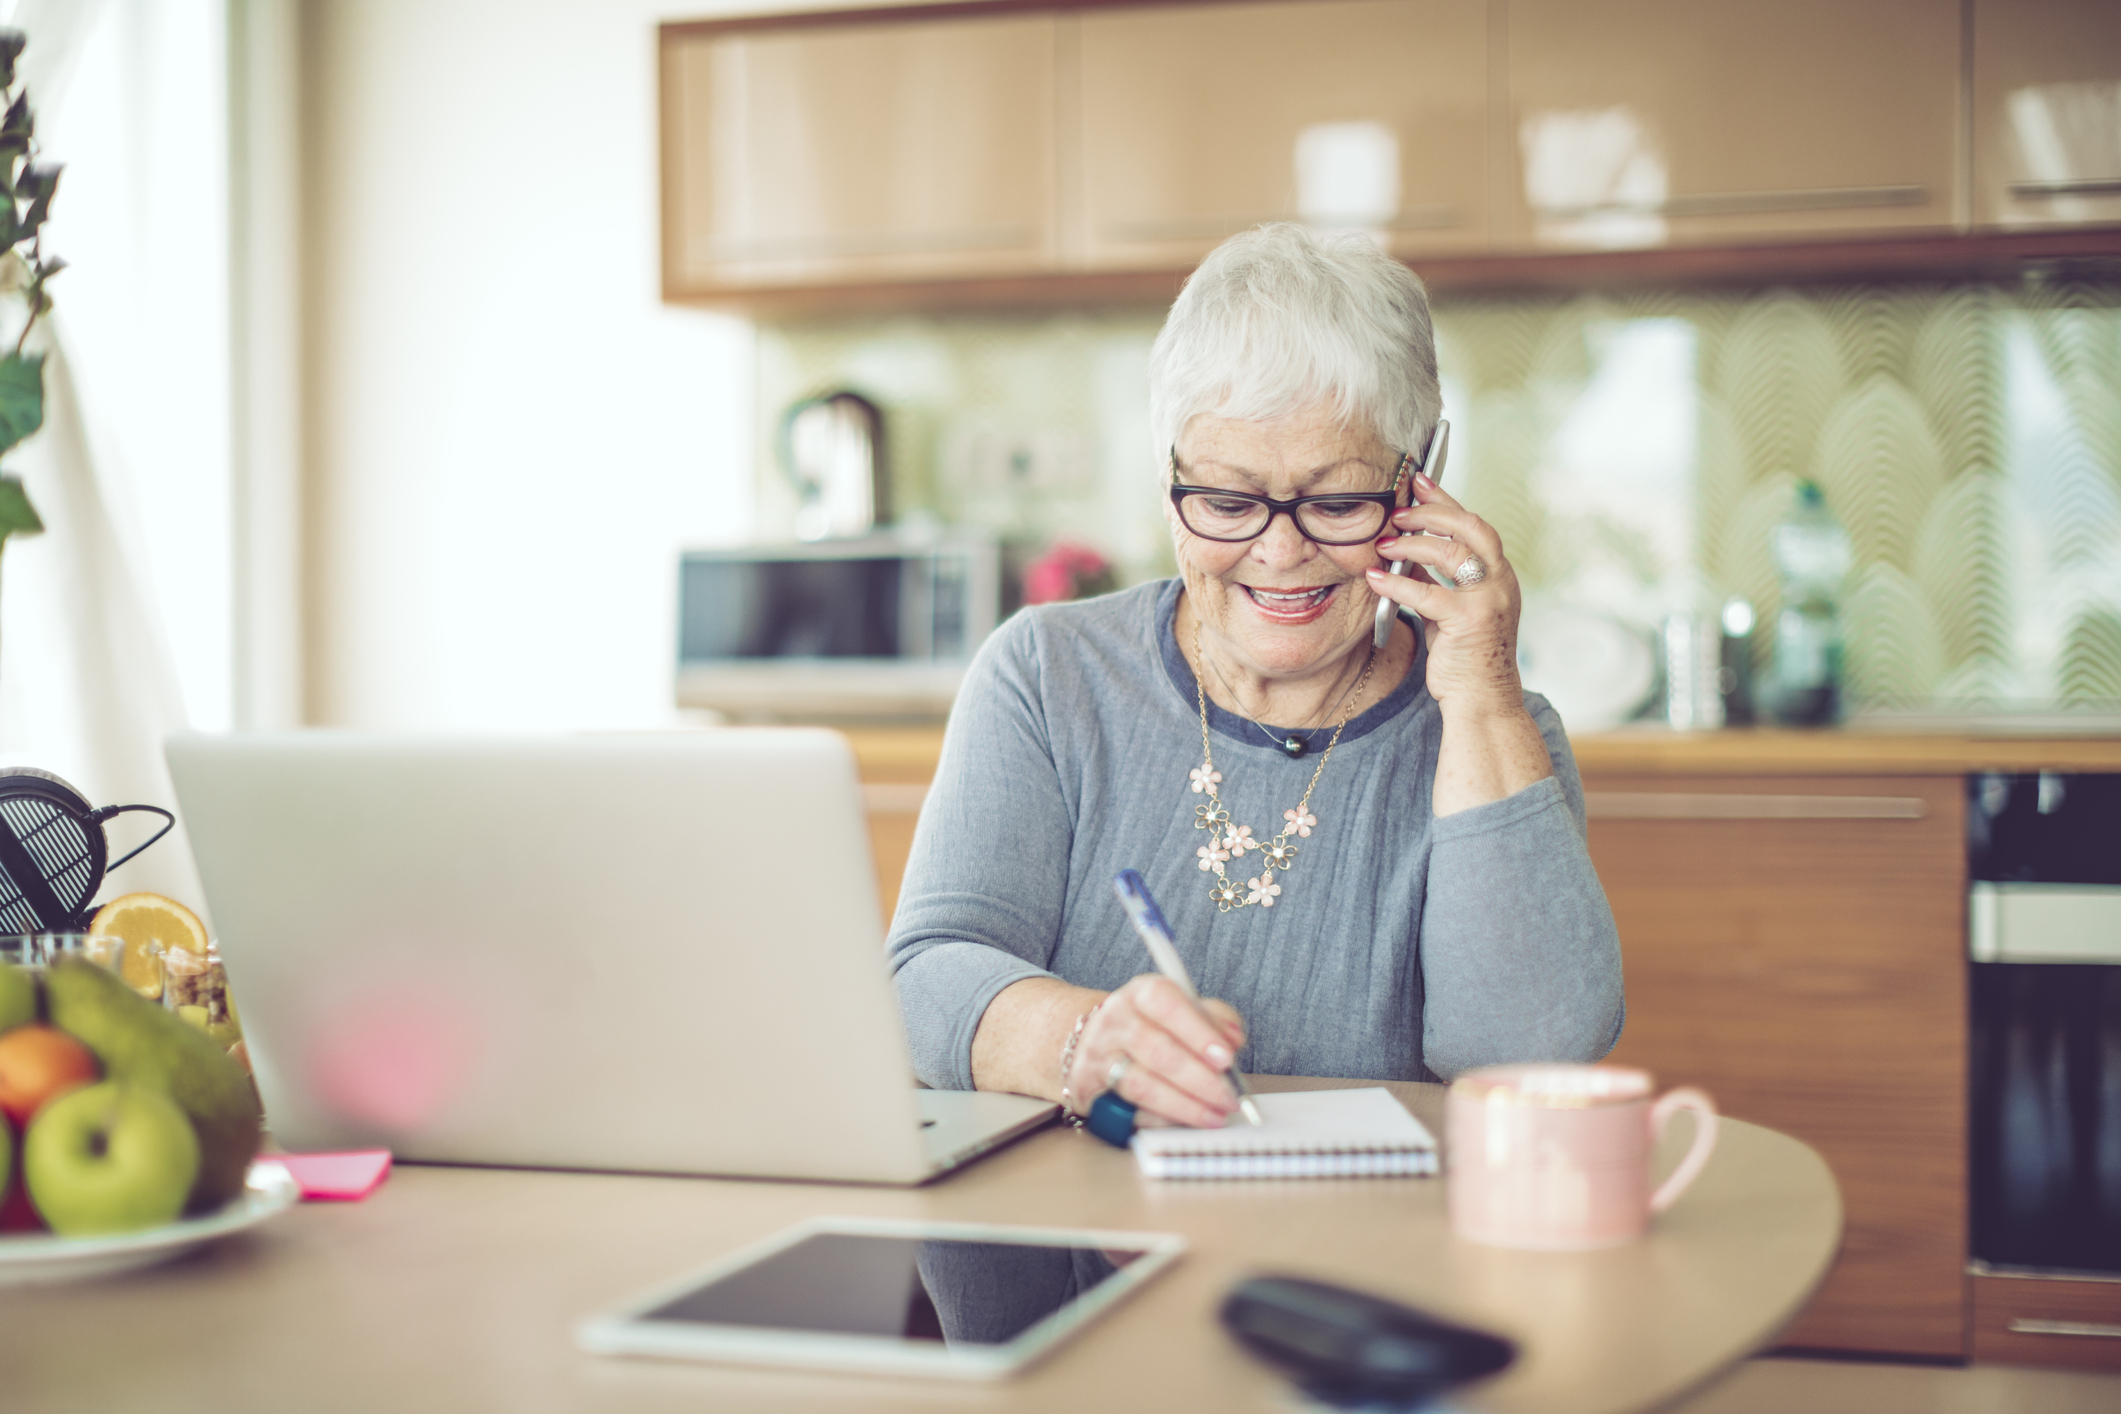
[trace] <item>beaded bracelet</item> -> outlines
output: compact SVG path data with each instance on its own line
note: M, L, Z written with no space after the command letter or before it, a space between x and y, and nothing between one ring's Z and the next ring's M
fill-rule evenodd
M1060 1092L1063 1108L1063 1117L1071 1127L1081 1131L1085 1126L1084 1119L1077 1113L1070 1086L1070 1080L1075 1052L1089 1022L1103 1006L1103 1000L1078 1017L1063 1047L1060 1058Z

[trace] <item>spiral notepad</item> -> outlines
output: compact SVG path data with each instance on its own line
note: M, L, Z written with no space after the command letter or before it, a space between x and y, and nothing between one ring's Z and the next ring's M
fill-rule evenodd
M1131 1146L1142 1175L1153 1178L1196 1179L1385 1176L1434 1174L1437 1170L1436 1144L1431 1133L1384 1088L1367 1088L1256 1095L1265 1124L1253 1127L1239 1118L1220 1129L1156 1128L1137 1131Z

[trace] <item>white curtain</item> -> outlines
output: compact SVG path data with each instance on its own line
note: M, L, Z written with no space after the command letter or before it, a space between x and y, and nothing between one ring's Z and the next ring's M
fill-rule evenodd
M31 340L46 351L44 427L6 459L6 468L21 475L47 529L42 536L10 539L0 563L0 764L37 766L63 776L95 805L141 803L176 808L160 745L165 735L186 725L184 702L149 567L148 530L120 451L114 422L128 412L94 386L77 386L76 371L88 366L69 358L65 309L70 283L96 277L77 263L51 286L59 311ZM143 8L117 0L21 0L0 7L0 18L29 35L23 66L42 136L61 124L74 71L100 25L131 22ZM163 892L205 912L188 843L180 830L110 877L101 896L145 888ZM147 835L153 818L126 816L108 826L114 857ZM54 208L63 211L69 190L64 176Z

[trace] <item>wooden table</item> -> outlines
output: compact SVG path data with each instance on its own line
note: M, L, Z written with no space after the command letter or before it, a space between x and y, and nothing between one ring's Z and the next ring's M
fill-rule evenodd
M1286 1412L1298 1406L1285 1381L1241 1352L1214 1323L1219 1298L1242 1275L1275 1270L1345 1281L1514 1336L1525 1349L1514 1368L1460 1400L1471 1410L1596 1413L1649 1408L1707 1380L1772 1339L1824 1274L1839 1240L1842 1213L1834 1180L1811 1149L1770 1129L1727 1121L1713 1163L1644 1244L1592 1254L1514 1253L1460 1242L1447 1231L1441 1182L1426 1179L1147 1185L1127 1155L1069 1131L1051 1128L928 1188L906 1189L403 1166L363 1204L311 1204L183 1262L106 1282L0 1291L0 1406L14 1414L238 1414L242 1411L428 1410L473 1411L1047 1410L1094 1414L1140 1409ZM823 1213L1177 1231L1191 1247L1175 1267L1020 1379L988 1386L593 1358L573 1346L576 1319L804 1218ZM1441 1087L1392 1087L1440 1133ZM1260 1089L1316 1088L1357 1082L1266 1080Z

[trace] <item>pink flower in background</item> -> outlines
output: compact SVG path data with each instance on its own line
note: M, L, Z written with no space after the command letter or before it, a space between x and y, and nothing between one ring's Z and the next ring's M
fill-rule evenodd
M1022 579L1025 603L1033 605L1064 601L1109 592L1118 586L1110 563L1095 550L1075 542L1063 540L1056 542L1024 568Z

